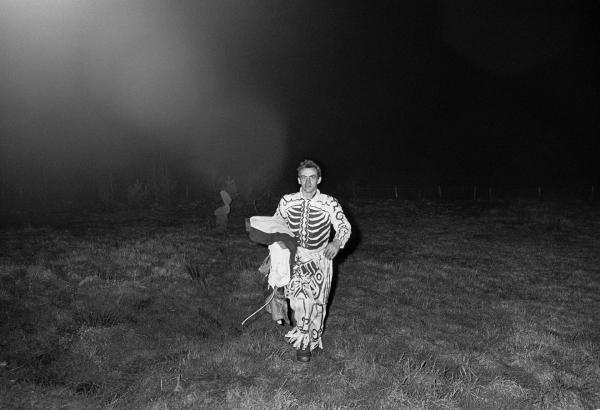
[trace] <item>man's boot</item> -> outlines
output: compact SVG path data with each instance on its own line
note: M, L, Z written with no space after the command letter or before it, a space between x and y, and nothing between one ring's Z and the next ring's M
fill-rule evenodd
M308 347L304 349L297 349L296 353L296 357L298 361L303 362L309 362L311 359L311 352L309 347Z

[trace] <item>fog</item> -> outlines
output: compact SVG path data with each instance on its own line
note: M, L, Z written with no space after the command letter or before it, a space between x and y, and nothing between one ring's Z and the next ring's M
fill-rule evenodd
M29 202L93 200L106 184L116 183L123 191L137 180L147 180L160 169L192 193L217 188L230 175L242 190L261 189L286 180L285 189L294 188L293 172L298 161L310 157L324 164L326 189L347 180L437 183L445 178L503 183L582 180L598 182L597 113L599 106L597 7L592 1L477 2L415 1L370 4L363 2L274 1L54 0L0 0L0 191L3 206L14 207Z
M186 3L173 4L162 1L132 0L85 1L75 0L37 1L2 0L0 8L0 35L2 47L1 96L1 156L3 187L13 193L57 191L75 193L77 187L90 191L89 183L100 183L111 174L131 179L141 178L154 167L168 165L175 176L185 174L194 184L215 183L229 175L242 185L256 184L279 174L285 152L288 134L286 120L278 104L268 94L244 82L244 76L251 76L252 64L241 65L245 53L253 53L244 40L256 35L258 20L252 16L259 11L247 6L225 2L202 2L192 8Z

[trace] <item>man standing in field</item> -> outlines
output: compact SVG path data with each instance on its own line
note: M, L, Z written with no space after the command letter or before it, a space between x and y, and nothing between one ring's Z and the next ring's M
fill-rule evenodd
M294 235L298 246L292 267L290 282L284 287L285 297L289 299L296 326L284 336L297 350L296 355L298 360L304 362L310 361L311 351L318 347L323 349L322 334L332 277L332 260L345 245L351 235L351 227L340 205L336 199L319 191L317 187L321 181L321 168L312 160L305 160L298 166L298 182L300 186L299 192L284 195L278 205L275 215L283 218ZM330 241L332 225L335 231L334 237Z

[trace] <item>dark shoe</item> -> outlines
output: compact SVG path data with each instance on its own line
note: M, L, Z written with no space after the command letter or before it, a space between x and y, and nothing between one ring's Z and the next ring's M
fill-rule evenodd
M311 359L311 352L309 348L305 348L307 349L297 349L296 353L296 357L298 361L303 362L309 362Z

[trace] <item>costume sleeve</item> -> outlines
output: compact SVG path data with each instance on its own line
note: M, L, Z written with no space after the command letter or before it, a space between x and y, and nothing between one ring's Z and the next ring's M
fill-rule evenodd
M334 198L330 205L330 219L334 229L335 233L334 240L338 240L341 244L341 248L344 248L351 234L351 226L346 217L341 206L337 200Z
M287 223L288 219L287 210L285 206L286 202L284 198L282 198L279 202L278 206L275 212L274 216L279 216L285 220Z

